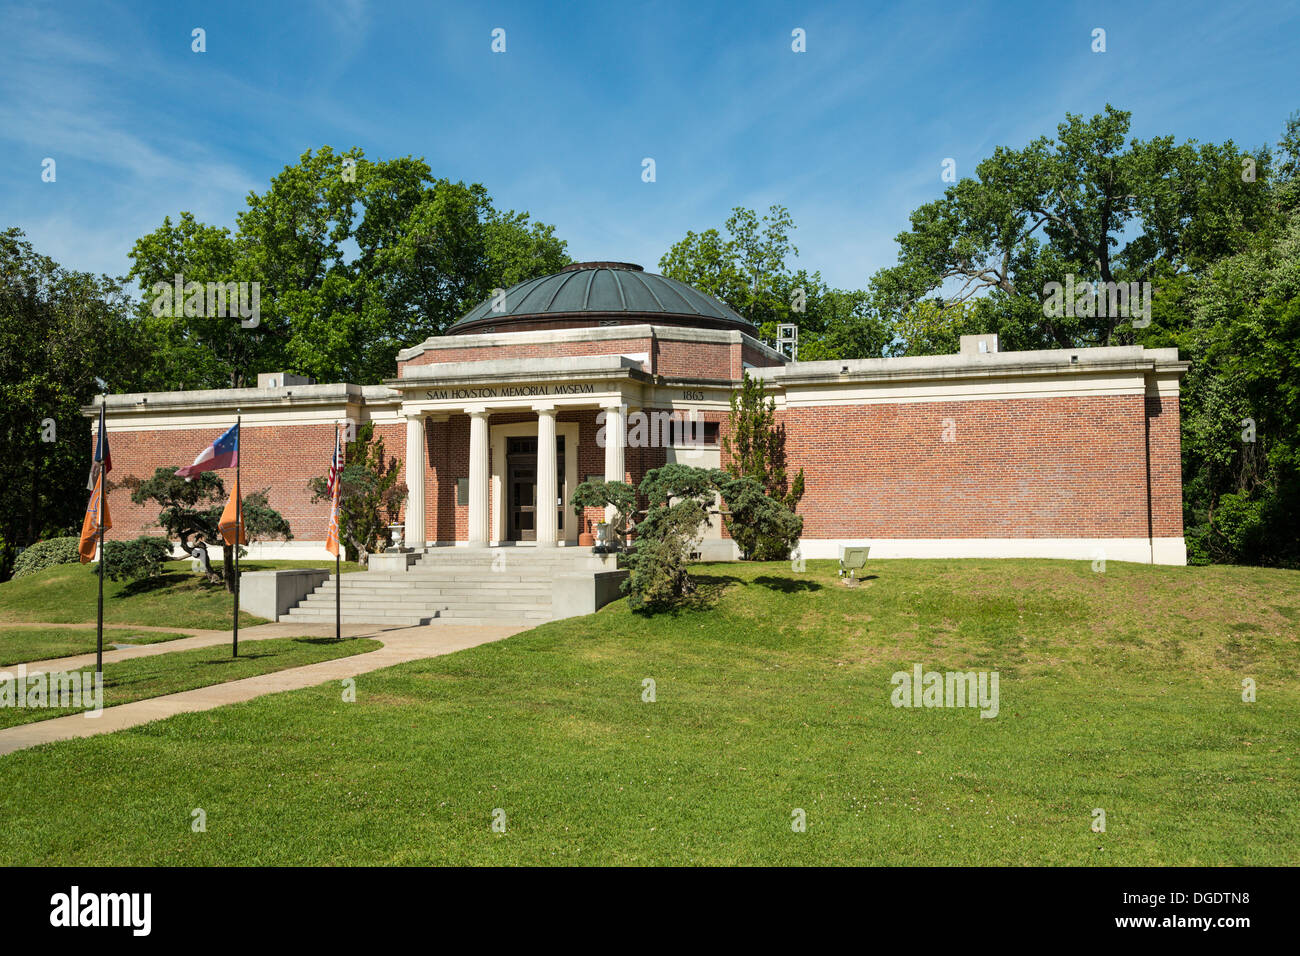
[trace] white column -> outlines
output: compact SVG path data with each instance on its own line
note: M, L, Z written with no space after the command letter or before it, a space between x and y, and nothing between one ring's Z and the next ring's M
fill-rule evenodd
M539 547L555 547L557 542L557 460L556 409L552 407L538 407L538 448L536 498L536 542Z
M626 437L623 410L621 404L604 408L605 416L604 422L605 432L605 481L625 481L625 473L624 446ZM614 511L613 507L607 507L605 521L613 521Z
M426 461L424 416L419 413L407 413L406 418L406 448L405 467L408 492L404 533L404 544L418 550L426 547L427 537L425 521L425 477Z
M469 494L468 532L470 545L485 546L489 543L489 468L488 427L489 413L484 410L470 411L470 444L468 486Z

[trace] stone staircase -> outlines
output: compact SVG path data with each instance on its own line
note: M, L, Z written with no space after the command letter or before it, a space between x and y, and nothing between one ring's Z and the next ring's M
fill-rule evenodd
M498 548L443 547L425 551L406 572L369 570L342 575L341 609L343 622L408 626L442 621L459 624L521 624L530 626L552 619L552 590L557 573L613 568L613 558L593 554L589 547L538 548L522 546ZM341 582L333 574L280 620L318 623L335 621L335 593Z

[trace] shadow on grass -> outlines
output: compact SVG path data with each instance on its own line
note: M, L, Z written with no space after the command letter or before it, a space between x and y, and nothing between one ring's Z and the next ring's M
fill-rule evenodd
M672 605L649 604L632 612L641 617L652 617L663 616L675 618L683 613L709 610L717 604L723 593L730 585L743 583L742 579L728 575L693 575L689 577L694 587L694 591L684 596Z
M243 661L258 660L265 658L279 656L273 652L249 652L241 648L238 657L228 656L213 658L197 662L201 666L223 666L238 663Z
M813 581L782 577L760 576L753 579L753 583L772 590L788 594L792 593L817 591L822 590L822 585Z
M112 598L118 600L169 588L183 582L186 575L174 572L165 572L157 576L135 580L128 583Z

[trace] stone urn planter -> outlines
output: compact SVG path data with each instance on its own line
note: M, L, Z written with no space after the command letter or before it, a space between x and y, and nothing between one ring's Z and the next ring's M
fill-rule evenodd
M385 551L398 552L406 550L404 539L404 523L393 523L388 526L392 543Z

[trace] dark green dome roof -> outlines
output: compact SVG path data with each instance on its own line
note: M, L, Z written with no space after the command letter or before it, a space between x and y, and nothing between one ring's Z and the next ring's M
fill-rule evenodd
M475 307L448 330L449 334L471 333L491 327L498 331L521 331L534 324L547 328L607 324L652 323L708 328L735 329L753 334L755 326L718 300L679 281L643 271L639 265L616 262L587 262L573 264L555 274L525 281L505 290L504 311L492 311L492 297Z

